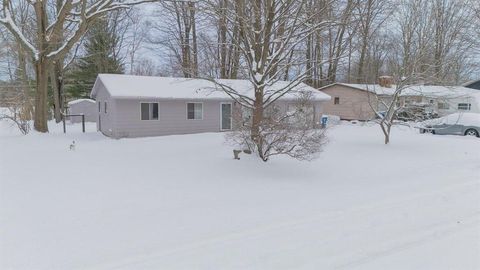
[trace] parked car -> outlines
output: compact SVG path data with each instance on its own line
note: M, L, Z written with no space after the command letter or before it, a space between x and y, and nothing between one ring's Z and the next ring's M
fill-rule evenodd
M473 136L480 137L480 113L454 113L440 118L428 120L420 123L417 127L420 131L420 133L430 133L444 135L468 135Z

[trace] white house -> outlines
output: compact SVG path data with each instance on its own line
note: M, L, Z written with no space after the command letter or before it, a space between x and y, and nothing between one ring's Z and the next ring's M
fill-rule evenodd
M441 116L460 111L464 111L480 113L480 91L460 86L435 86L431 85L427 86L420 85L418 86L412 86L402 91L401 98L400 96L401 101L404 105L415 104L429 105L426 107L433 112L437 113Z

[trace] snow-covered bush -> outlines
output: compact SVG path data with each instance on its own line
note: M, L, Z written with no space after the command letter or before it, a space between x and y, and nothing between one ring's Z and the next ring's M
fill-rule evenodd
M316 158L321 151L323 146L326 142L325 129L320 129L315 123L314 110L307 109L313 106L309 99L299 99L293 107L286 113L280 110L277 106L273 105L267 108L264 112L264 116L260 124L258 139L252 136L252 122L248 114L243 111L237 111L233 116L234 126L234 130L227 135L227 141L238 147L250 150L255 153L264 161L268 161L270 157L277 155L287 155L299 160L312 160Z

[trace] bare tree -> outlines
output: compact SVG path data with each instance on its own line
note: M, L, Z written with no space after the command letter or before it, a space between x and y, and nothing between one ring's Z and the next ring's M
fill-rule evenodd
M3 0L0 12L0 24L6 27L19 42L21 46L29 55L35 67L36 86L34 127L36 131L44 132L48 132L47 120L48 114L47 97L49 71L54 63L61 60L75 45L85 33L89 25L98 17L107 12L119 9L128 8L134 5L146 2L151 2L155 0L99 0L94 2L86 0L63 0L58 7L52 10L49 1L34 1L24 0L12 2L11 0ZM36 34L29 38L20 29L18 25L18 17L15 12L21 2L32 7L34 11L32 21L35 22L34 29L30 29ZM65 34L66 38L60 38Z
M274 104L266 109L261 127L262 147L259 148L256 141L252 138L251 134L252 122L250 116L250 109L243 107L237 108L233 118L235 130L234 132L227 133L226 137L228 142L252 151L256 151L263 161L268 161L272 156L281 155L286 155L299 160L311 160L317 157L326 141L325 129L317 129L315 125L314 100L308 92L298 94L298 99L288 107L286 112Z
M259 1L249 0L240 0L235 2L234 10L229 10L226 17L229 21L236 22L240 28L240 34L234 42L238 47L245 62L248 78L252 87L253 97L235 89L229 85L220 83L213 79L223 90L239 104L244 107L252 110L252 123L249 129L251 141L255 145L254 149L262 160L266 161L271 154L264 156L274 150L269 145L266 130L272 130L272 125L265 117L265 111L279 99L296 87L305 79L306 71L299 72L286 83L276 84L282 77L291 62L300 65L304 64L303 58L297 58L291 59L292 52L298 44L302 43L309 34L326 27L329 23L324 21L314 25L309 23L309 16L305 16L305 1L288 0L290 1L270 0ZM229 32L230 37L234 38L233 33Z
M416 85L420 85L425 81L431 79L431 73L435 66L430 66L426 67L421 61L422 57L418 57L417 61L413 60L411 64L412 69L407 72L403 67L401 61L395 63L396 71L392 72L392 76L388 76L389 83L393 89L392 93L388 93L388 98L378 94L380 89L374 89L378 85L372 86L367 84L367 88L371 87L372 89L367 89L369 94L371 108L379 119L378 122L384 136L384 143L389 144L391 136L391 129L394 124L399 123L398 118L398 113L402 108L400 98L405 90ZM389 61L397 61L398 59L394 58ZM429 53L426 50L424 54Z
M162 2L161 7L157 12L157 17L166 17L170 19L159 21L152 24L153 28L157 30L150 38L151 43L161 45L168 49L171 56L175 59L184 78L198 77L198 60L197 27L197 21L196 17L197 5L196 1L176 1Z
M393 10L392 6L390 4L389 0L366 0L362 2L361 0L362 4L358 6L360 26L359 37L359 55L357 75L357 82L364 82L365 78L366 78L364 69L366 65L366 61L367 55L372 38L373 35L378 31L385 21L391 14Z
M30 108L26 103L30 103L28 96L25 96L23 91L19 91L15 85L10 85L2 85L2 91L10 92L11 94L7 97L2 97L1 104L7 111L0 112L0 121L4 120L9 121L24 135L28 134L30 130L31 113Z

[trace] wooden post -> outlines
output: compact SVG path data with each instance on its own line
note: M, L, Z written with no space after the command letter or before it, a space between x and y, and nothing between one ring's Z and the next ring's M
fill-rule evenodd
M63 125L63 132L66 133L66 128L65 115L62 113L61 113Z
M82 132L85 133L85 115L83 114L81 115L82 119Z

